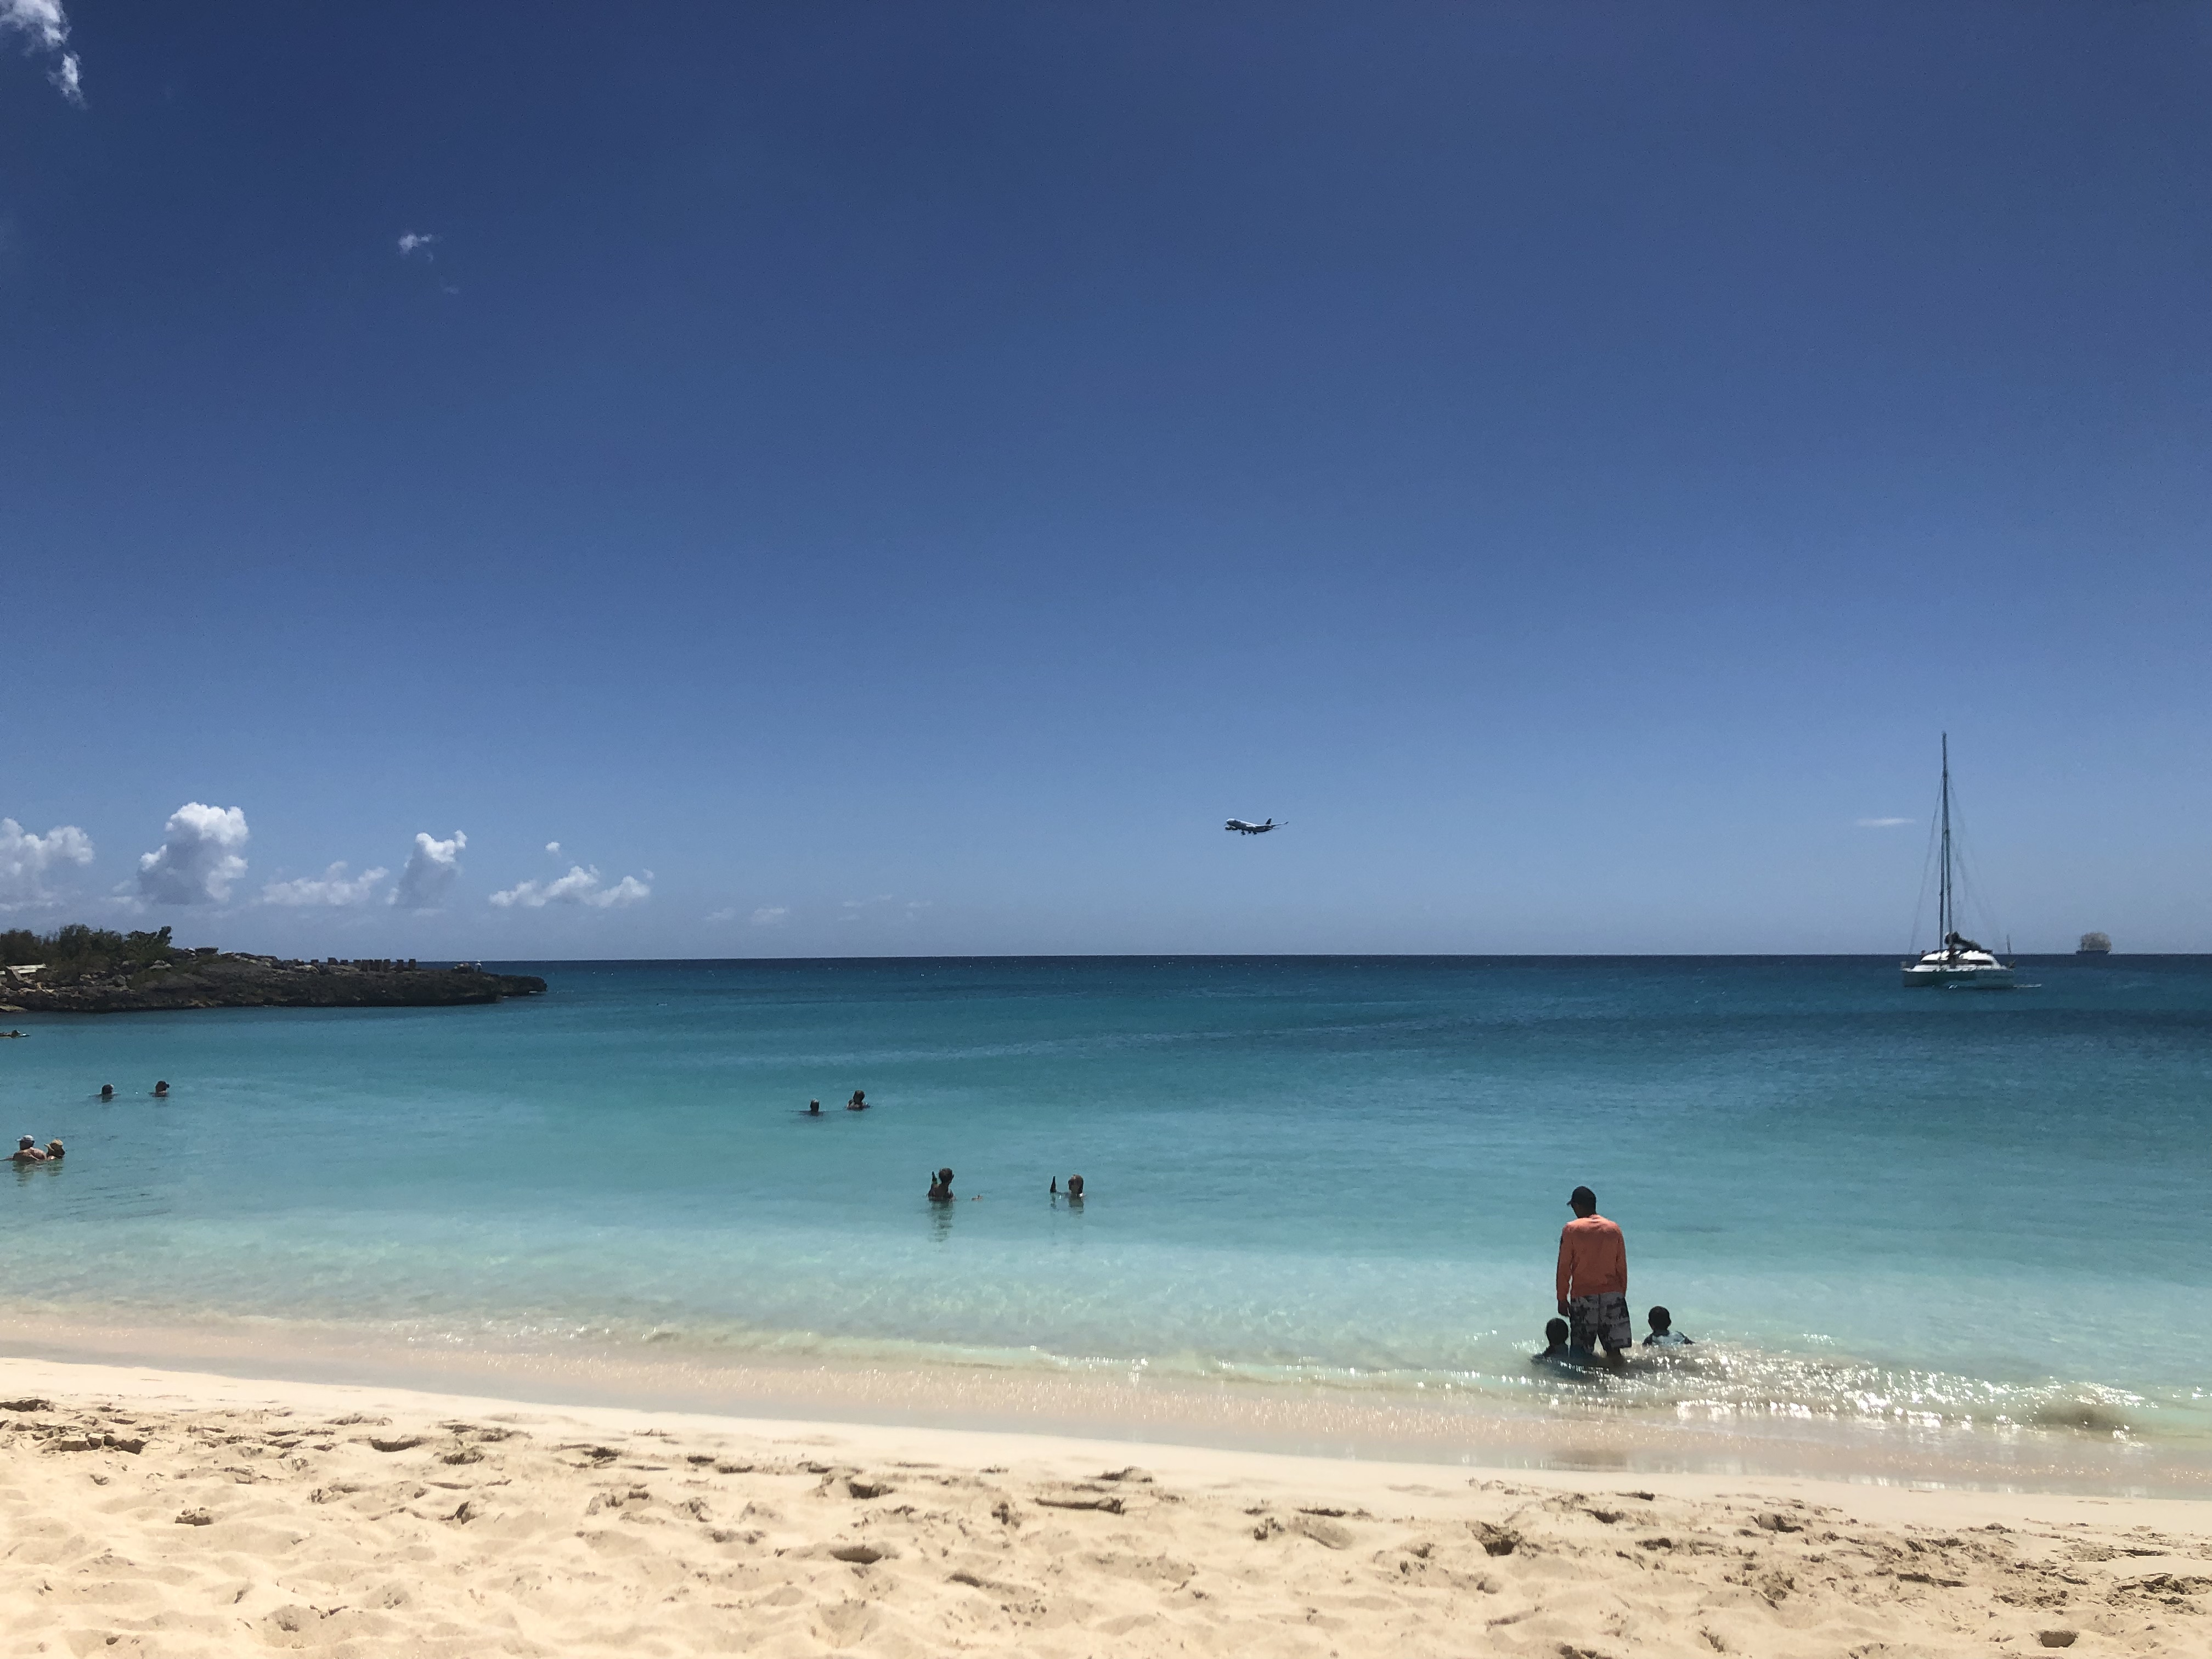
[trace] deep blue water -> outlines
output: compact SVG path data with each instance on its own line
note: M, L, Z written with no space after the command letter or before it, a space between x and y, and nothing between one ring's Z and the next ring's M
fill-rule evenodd
M16 1173L0 1193L10 1302L120 1322L247 1316L341 1323L422 1342L679 1340L687 1349L1148 1364L1161 1370L1519 1388L1551 1309L1553 1255L1570 1188L1588 1182L1628 1234L1634 1307L1662 1302L1729 1368L1698 1388L1831 1409L1911 1398L1937 1412L2026 1417L2054 1398L2106 1398L2151 1434L2207 1431L2203 1334L2212 1327L2212 957L2030 960L2014 993L1905 992L1889 958L1202 958L539 964L549 995L483 1009L10 1018L33 1036L0 1047L0 1130L68 1141L66 1164ZM1091 1190L1079 1212L1048 1198L1048 1179L1079 1170ZM931 1206L927 1172L950 1164L962 1202ZM857 1086L875 1109L839 1109Z

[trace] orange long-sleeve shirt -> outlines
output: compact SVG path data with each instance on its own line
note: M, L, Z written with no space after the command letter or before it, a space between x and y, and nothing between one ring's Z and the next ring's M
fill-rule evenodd
M1557 1267L1556 1300L1610 1292L1626 1293L1627 1279L1625 1241L1620 1226L1608 1219L1595 1214L1570 1222L1562 1231Z

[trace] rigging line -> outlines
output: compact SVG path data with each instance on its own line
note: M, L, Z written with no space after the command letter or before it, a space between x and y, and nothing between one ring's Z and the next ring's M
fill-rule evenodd
M1936 856L1940 819L1940 799L1938 813L1931 814L1921 881L1916 900L1908 949L1910 954L1917 955L1918 927L1921 917L1926 908L1931 874Z
M1957 867L1956 884L1978 916L1981 930L1993 937L1998 933L1998 920L1982 890L1974 881L1968 859L1969 844L1963 821L1963 813L1958 808L1954 787L1954 858Z

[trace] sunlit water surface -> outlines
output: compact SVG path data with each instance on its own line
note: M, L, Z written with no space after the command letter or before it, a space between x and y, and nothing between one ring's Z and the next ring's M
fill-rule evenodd
M68 1142L64 1164L16 1172L0 1201L12 1311L117 1324L312 1323L417 1349L497 1346L1111 1371L1695 1413L2080 1426L2177 1444L2212 1445L2203 1335L2212 1326L2212 957L2030 961L2014 993L1905 992L1887 959L1103 959L528 965L551 982L546 997L477 1009L13 1018L31 1036L0 1045L0 1129ZM1695 1364L1598 1386L1533 1375L1567 1190L1584 1182L1627 1231L1636 1310L1664 1302L1698 1342ZM926 1202L927 1171L953 1165L958 1203ZM1091 1196L1073 1209L1046 1188L1079 1170Z

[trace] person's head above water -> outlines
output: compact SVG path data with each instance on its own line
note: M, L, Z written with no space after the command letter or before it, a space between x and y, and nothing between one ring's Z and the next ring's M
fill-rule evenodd
M33 1136L28 1135L20 1137L18 1150L32 1149L35 1145L35 1139Z
M166 1080L157 1080L153 1091L155 1095L164 1095L168 1092L170 1085Z
M1671 1312L1664 1306L1654 1306L1649 1310L1648 1320L1650 1329L1656 1333L1664 1333L1671 1328Z
M1545 1333L1548 1344L1555 1347L1566 1344L1571 1334L1571 1328L1566 1320L1555 1317L1547 1322Z
M1085 1190L1084 1178L1079 1174L1069 1176L1067 1182L1066 1191L1069 1197L1079 1198L1083 1196Z
M819 1115L821 1109L819 1099L811 1099L808 1104L807 1112L811 1115Z
M58 1139L52 1139L47 1145L46 1150L49 1158L58 1159L64 1155L65 1149L63 1143Z
M101 1097L106 1098L112 1097L114 1092L113 1085L103 1085L100 1091Z
M1597 1203L1594 1192L1586 1186L1577 1186L1570 1195L1569 1203L1577 1217L1588 1217L1596 1213Z
M941 1184L950 1187L955 1177L955 1172L951 1167L943 1167L937 1173L937 1180Z

